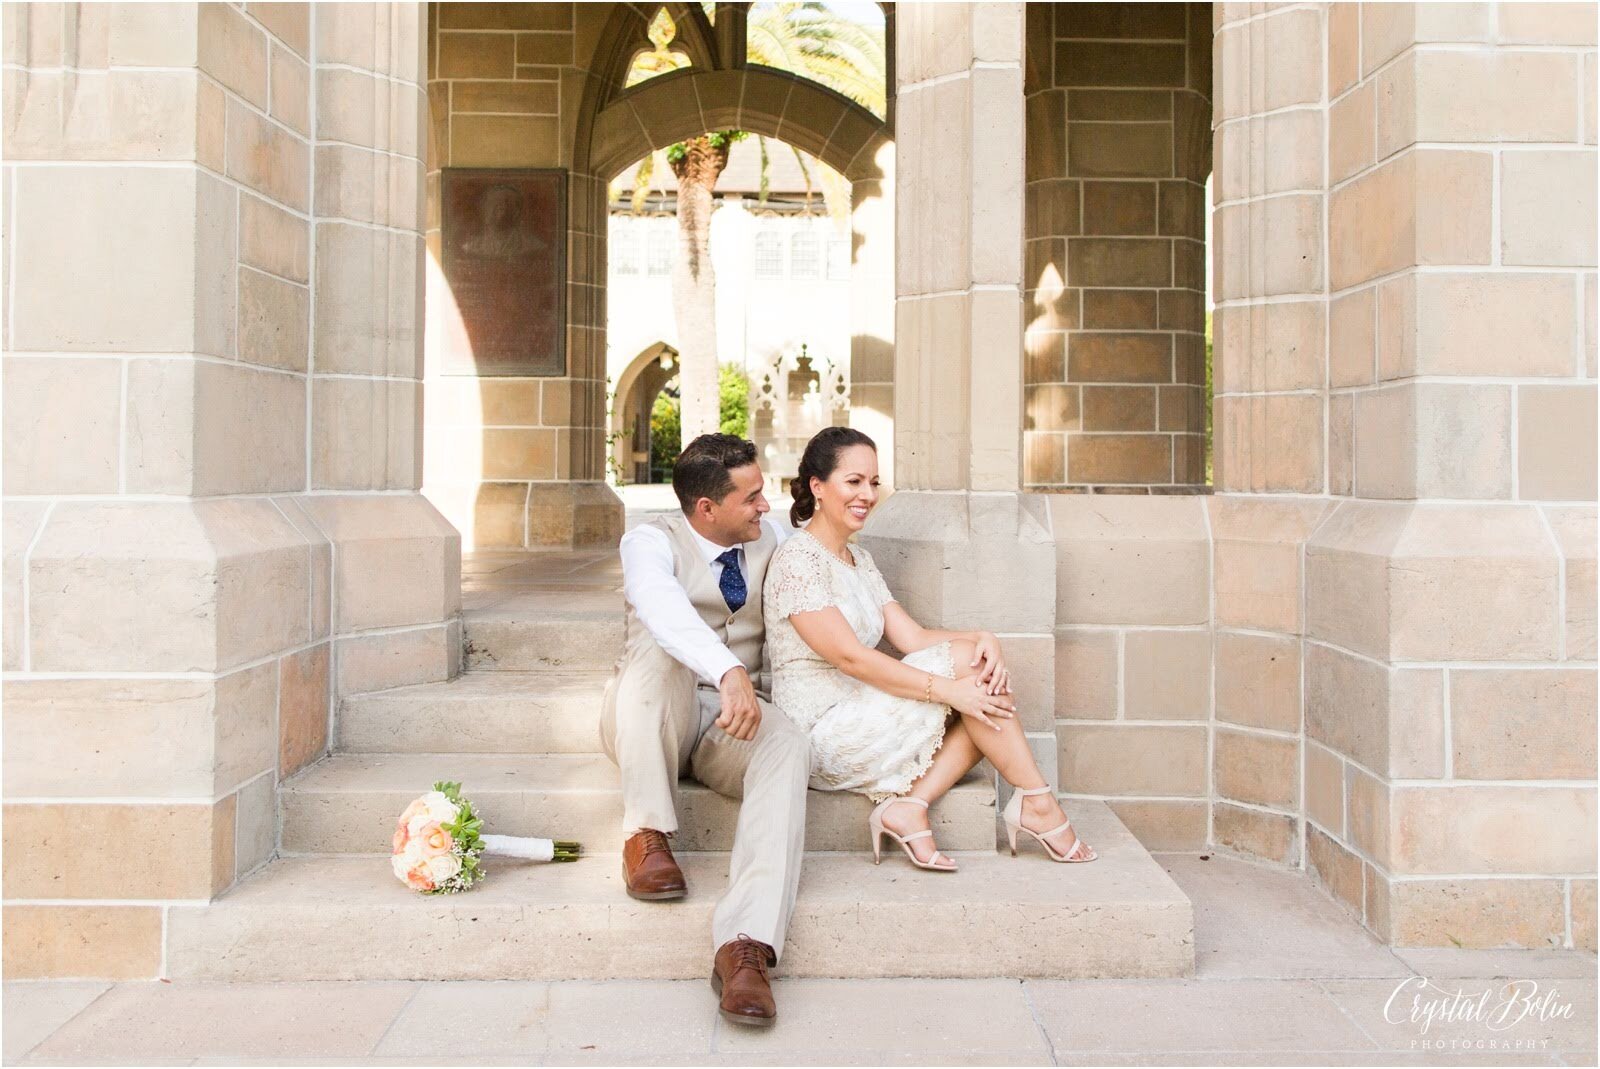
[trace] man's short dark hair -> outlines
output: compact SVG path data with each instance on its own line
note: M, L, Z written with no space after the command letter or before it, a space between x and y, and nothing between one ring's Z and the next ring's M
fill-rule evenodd
M697 501L703 497L719 502L735 488L729 471L757 462L757 451L753 442L728 434L712 433L699 436L689 443L677 459L673 472L672 485L684 514L692 513Z

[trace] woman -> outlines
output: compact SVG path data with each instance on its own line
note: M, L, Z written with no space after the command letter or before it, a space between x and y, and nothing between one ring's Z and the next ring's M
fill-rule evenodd
M879 802L868 821L876 860L885 833L900 844L917 868L954 872L956 864L933 844L927 810L984 756L1016 790L1003 814L1014 856L1018 831L1031 835L1055 862L1086 862L1098 856L1078 838L1036 764L1015 713L1009 676L995 634L924 629L893 598L868 552L846 540L861 529L877 499L877 454L871 438L853 429L833 426L818 433L806 446L793 487L792 523L810 522L774 552L762 591L774 702L811 736L813 763L810 785L816 789L857 791ZM900 660L874 649L883 637L907 656Z

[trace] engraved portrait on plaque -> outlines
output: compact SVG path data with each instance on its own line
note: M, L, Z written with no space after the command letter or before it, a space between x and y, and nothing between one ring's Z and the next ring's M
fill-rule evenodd
M442 268L460 321L447 330L444 365L446 373L488 375L558 376L566 374L565 346L566 234L565 172L530 169L445 169L442 173Z

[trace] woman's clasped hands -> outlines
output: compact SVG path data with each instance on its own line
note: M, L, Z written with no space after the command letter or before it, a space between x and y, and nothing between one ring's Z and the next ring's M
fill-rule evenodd
M1015 718L1016 707L1008 685L1002 693L992 693L993 681L986 682L977 674L956 679L940 678L937 698L960 714L971 718L996 731L1001 731L1001 724L995 721Z

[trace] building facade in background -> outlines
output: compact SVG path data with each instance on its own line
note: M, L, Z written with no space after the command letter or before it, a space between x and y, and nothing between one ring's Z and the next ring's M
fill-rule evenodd
M851 232L847 221L831 218L820 187L820 162L809 158L806 171L817 172L809 195L793 149L770 141L766 166L767 197L763 203L761 148L754 138L736 142L717 188L718 199L711 225L711 245L716 284L718 362L739 368L752 384L751 429L765 468L776 480L793 476L803 444L821 427L847 420L851 335ZM673 196L676 184L669 171L658 185L664 188L636 213L626 192L613 207L608 228L607 372L610 388L612 477L630 483L652 482L649 419L655 396L676 378L679 340L672 290L672 271L680 246ZM632 189L631 167L612 188ZM843 383L844 395L828 396L828 383Z

